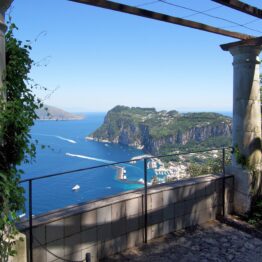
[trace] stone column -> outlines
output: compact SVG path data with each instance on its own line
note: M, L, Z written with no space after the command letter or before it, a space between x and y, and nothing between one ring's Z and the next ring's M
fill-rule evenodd
M239 154L246 164L243 166L239 164L236 158L236 154L234 155L231 170L235 177L235 193L234 202L235 211L241 214L245 214L249 212L252 198L261 185L261 105L260 96L259 65L260 64L259 55L261 50L261 46L236 46L229 49L230 52L233 56L234 79L233 96L233 146L238 148Z
M233 100L233 146L237 146L240 152L247 160L252 168L260 168L261 160L261 113L260 96L259 67L260 61L258 56L261 50L261 47L247 46L237 46L229 50L234 58L233 66L234 68L234 77ZM236 160L234 160L233 166L237 166Z
M3 87L3 82L5 70L6 61L5 54L5 33L7 28L5 22L5 13L11 4L13 0L1 0L0 3L0 99L5 99L5 91Z

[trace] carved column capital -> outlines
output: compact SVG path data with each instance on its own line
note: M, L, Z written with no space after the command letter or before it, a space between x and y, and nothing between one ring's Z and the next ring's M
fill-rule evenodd
M233 65L242 64L249 65L253 64L253 65L257 64L261 64L260 63L259 55L262 49L262 46L237 46L230 48L229 51L232 55L234 58Z

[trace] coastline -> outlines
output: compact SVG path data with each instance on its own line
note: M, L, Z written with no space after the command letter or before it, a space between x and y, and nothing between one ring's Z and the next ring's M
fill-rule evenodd
M192 164L196 163L197 164L206 165L205 160L218 158L219 153L217 149L211 152L197 153L190 153L187 155L180 155L177 160L171 160L166 163L165 158L153 158L154 156L150 154L142 154L131 158L130 164L136 164L137 161L142 160L146 157L148 159L147 164L147 168L153 172L153 176L151 177L151 181L148 182L148 185L160 184L172 181L175 181L192 177ZM85 139L102 143L107 143L120 144L114 141L110 141L107 139L102 139L96 138L92 136L86 136ZM137 181L129 180L128 178L120 179L117 175L117 181L130 184L143 184L143 182L138 180ZM136 145L132 144L127 146L142 150L141 145ZM174 152L179 153L179 150Z
M120 144L117 142L111 141L107 139L104 139L96 138L92 136L86 136L85 139L89 141L94 141L103 143L114 144ZM143 150L144 148L144 146L143 145L131 144L130 145L126 145L124 146L132 147L139 150ZM144 155L147 156L152 157L152 155Z
M106 139L100 139L89 136L86 136L85 139L89 141L94 141L104 143L114 143Z

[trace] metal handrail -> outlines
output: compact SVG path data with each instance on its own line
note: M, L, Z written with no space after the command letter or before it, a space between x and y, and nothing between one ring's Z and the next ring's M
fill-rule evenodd
M51 174L42 176L25 179L20 181L20 183L24 183L26 182L38 180L48 178L57 176L61 176L67 174L75 173L95 169L112 166L120 164L130 163L130 162L142 160L147 159L147 160L160 158L176 156L185 155L196 153L202 153L209 152L217 150L228 149L232 149L232 147L224 147L220 148L216 148L205 150L194 151L188 152L184 152L172 154L163 155L148 157L135 158L135 159L121 161L119 162L115 162L107 164L100 165L94 166L78 169L61 172Z
M232 147L224 147L220 148L211 148L213 149L195 151L178 153L172 154L162 155L149 157L149 156L138 158L140 157L129 160L100 165L84 168L66 171L42 176L25 179L20 181L19 184L28 182L29 186L28 198L29 200L29 254L30 262L33 262L33 221L32 216L33 218L32 210L33 212L32 199L32 189L33 185L32 182L38 180L58 176L84 171L106 167L129 163L135 161L144 161L144 219L144 242L147 243L147 226L148 222L147 205L147 193L148 189L147 180L147 166L148 160L161 158L178 156L192 154L209 152L217 150L222 150L222 157L223 179L223 196L225 195L225 149L232 149ZM223 197L223 216L225 212L225 201Z

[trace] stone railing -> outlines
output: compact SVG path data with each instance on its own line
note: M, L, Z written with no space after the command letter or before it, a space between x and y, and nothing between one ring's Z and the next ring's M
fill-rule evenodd
M33 235L34 239L33 246L33 255L34 261L41 262L48 262L55 261L60 257L70 260L79 261L85 259L87 253L91 253L91 262L96 261L107 256L124 250L130 248L143 242L145 237L144 222L144 199L143 190L136 190L120 194L116 196L84 204L69 207L35 217L33 221ZM225 212L229 214L232 210L233 194L233 176L226 176L224 181L223 176L215 175L210 175L156 186L149 188L147 199L148 219L147 236L149 240L176 230L204 223L215 218L223 212L223 201L225 205ZM21 229L28 235L28 223L20 224ZM225 192L225 202L223 199L223 192ZM225 180L225 191L223 186Z

